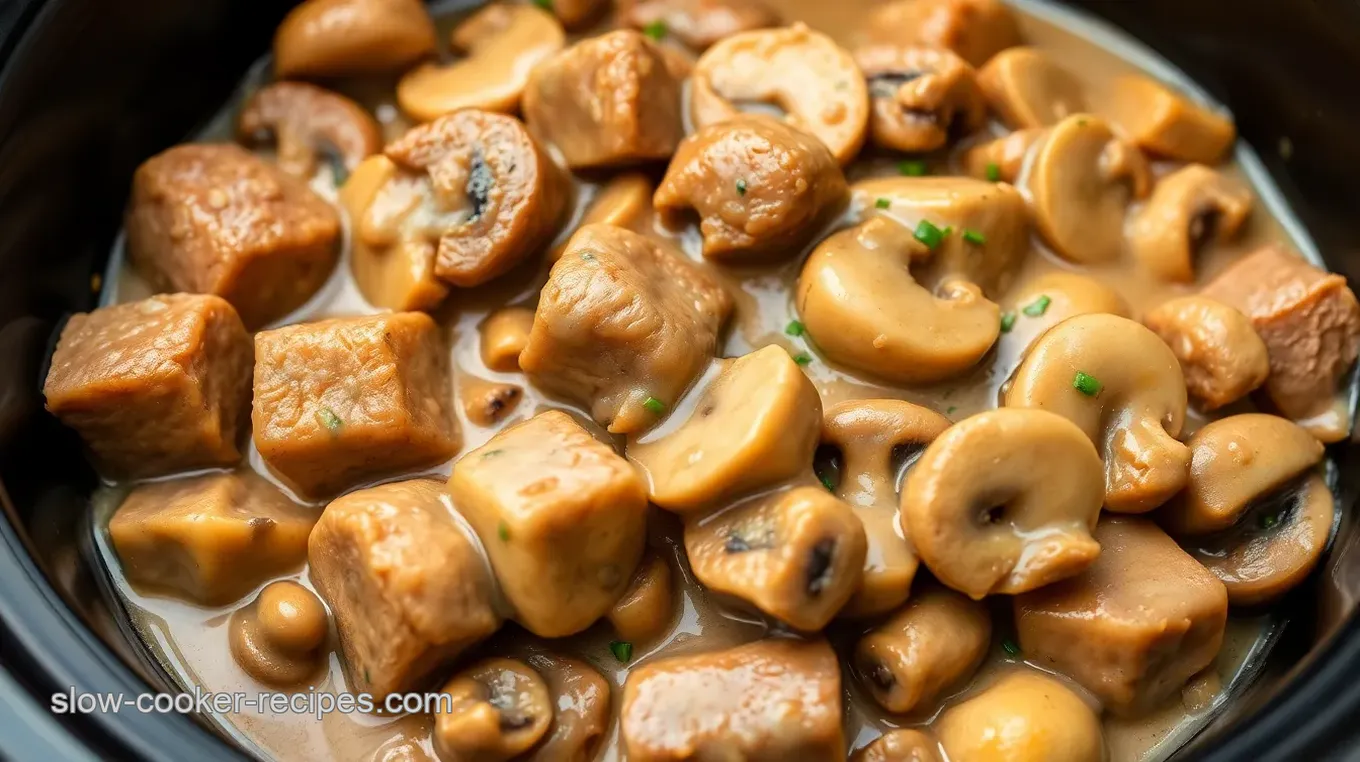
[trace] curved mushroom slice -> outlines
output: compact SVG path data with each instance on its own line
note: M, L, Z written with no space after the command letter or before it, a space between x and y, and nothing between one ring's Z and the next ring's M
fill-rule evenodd
M341 95L309 84L294 82L276 82L256 91L243 107L237 122L238 139L249 144L271 137L277 145L277 164L284 172L306 179L316 171L318 153L333 150L344 169L344 174L335 173L336 186L342 185L347 175L355 170L364 159L379 152L382 146L381 128L375 119L359 105Z
M1211 411L1241 399L1265 382L1269 373L1269 360L1266 346L1247 317L1233 307L1205 296L1188 296L1170 300L1158 306L1145 316L1144 323L1161 337L1177 357L1181 365L1189 395L1199 400L1202 410Z
M1129 246L1135 256L1147 270L1165 281L1191 283L1195 280L1194 260L1199 251L1212 240L1230 241L1238 232L1252 209L1252 193L1241 183L1202 165L1189 165L1159 180L1146 206L1133 218L1128 231Z
M489 381L464 373L459 377L459 393L466 417L475 425L486 427L493 426L512 413L523 397L523 389L518 385Z
M946 710L934 726L949 762L1050 762L1057 759L1066 762L1099 762L1105 759L1105 747L1102 729L1097 713L1076 694L1055 678L1032 670L1018 670L1008 673L980 693Z
M1187 680L1213 662L1223 641L1228 601L1223 585L1151 522L1134 517L1105 517L1094 532L1102 553L1083 574L1016 598L1014 604L1019 645L1027 660L1042 667L1064 673L1096 695L1107 709L1121 716L1139 717L1179 692Z
M533 750L523 757L524 762L589 762L595 758L611 722L611 691L608 682L593 668L580 660L540 653L529 656L526 660L545 680L550 698L550 706L555 707L551 729Z
M911 729L890 730L851 756L851 762L941 762L939 751L939 743L932 737L923 731Z
M1131 320L1110 314L1088 314L1069 318L1040 336L1011 379L1004 401L1008 407L1036 408L1055 413L1075 423L1095 443L1105 464L1105 508L1115 512L1140 513L1152 510L1174 496L1187 483L1191 452L1176 439L1184 423L1187 404L1186 386L1176 356L1154 332Z
M840 671L834 651L823 641L806 642L787 639L767 639L723 651L666 658L631 671L625 684L619 726L629 762L674 762L685 759L742 760L749 762L840 762L845 756Z
M480 355L487 369L500 372L516 372L520 370L519 357L527 343L534 322L534 310L522 307L507 307L497 310L489 315L479 328Z
M557 147L570 169L607 167L670 158L684 135L681 113L681 78L676 75L661 48L636 31L624 30L586 39L563 51L534 70L523 98L524 118L536 135Z
M958 687L974 674L987 654L991 638L991 617L985 604L944 588L933 588L913 596L904 608L882 624L865 634L854 648L854 668L864 686L886 711L900 715L928 707L952 688Z
M1092 562L1101 549L1090 535L1099 515L1103 493L1100 460L1086 435L1062 417L1042 410L1002 409L969 417L954 425L929 445L907 477L901 501L901 525L929 570L943 583L978 600L990 594L1017 594L1077 574ZM978 463L991 464L980 473Z
M899 224L875 218L859 226L836 233L819 244L805 264L797 282L797 309L808 331L824 354L834 361L901 383L931 383L955 376L974 366L989 350L999 334L999 307L986 299L975 285L962 281L946 281L935 294L915 281L908 266L929 252Z
M1003 314L1003 330L1008 335L1002 342L1012 341L1021 355L1036 338L1053 326L1074 315L1102 313L1128 318L1132 313L1129 304L1114 288L1099 280L1067 271L1052 271L1022 284L1007 295L1006 303L1010 307Z
M434 24L421 0L307 0L293 9L277 28L273 44L275 73L278 78L342 77L395 72L435 52L437 42Z
M326 657L326 650L322 648L329 632L329 617L323 604L316 594L294 581L284 580L268 584L251 603L233 612L228 625L229 649L236 664L251 677L269 685L283 687L298 686L317 674Z
M894 610L907 599L919 563L909 540L901 536L897 518L899 473L903 465L951 425L948 419L929 409L896 399L846 401L827 410L822 424L822 443L836 448L842 458L837 496L851 505L865 527L867 542L866 562L860 587L840 615L844 616L870 616Z
M1086 101L1081 85L1076 78L1038 49L1029 47L1014 47L999 53L977 72L977 80L988 104L1009 128L1019 130L1052 126L1072 115L1086 111Z
M1329 540L1336 520L1334 498L1324 479L1316 474L1307 476L1300 485L1277 494L1256 506L1256 521L1244 521L1217 537L1207 540L1191 553L1226 586L1228 599L1234 606L1255 606L1270 603L1301 583L1316 567Z
M936 48L875 45L856 49L855 59L867 80L872 110L870 125L873 141L886 149L908 152L928 152L943 147L950 139L974 133L987 123L987 107L972 67L952 52Z
M565 35L561 26L551 13L530 4L491 4L475 13L455 29L451 37L453 48L464 57L450 64L426 63L404 74L396 86L396 97L401 110L417 121L427 122L458 110L470 108L508 114L517 113L533 67L565 48Z
M613 177L596 191L577 227L595 224L611 225L646 234L652 223L654 183L647 175L639 172L628 172ZM564 241L550 252L550 261L557 261L566 249L568 242Z
M606 616L621 639L632 643L648 642L660 635L673 620L675 615L674 596L670 566L664 558L654 553L650 553L645 556L635 572L628 588L610 610Z
M516 660L501 658L487 658L473 664L455 675L441 690L448 697L433 709L434 728L431 736L441 760L448 762L505 762L527 751L545 736L555 716L548 689L541 676L530 667Z
M1305 430L1287 419L1265 414L1242 414L1209 422L1186 442L1192 453L1190 477L1185 490L1157 514L1161 523L1178 536L1206 535L1226 530L1238 523L1251 505L1277 490L1317 464L1323 456L1323 446Z
M894 0L875 9L868 18L863 28L871 39L888 44L913 44L952 50L973 66L981 66L1001 50L1021 44L1019 28L1013 13L999 0Z
M813 632L822 629L851 597L859 585L866 552L865 529L850 507L821 488L808 486L758 496L708 517L687 522L683 538L695 578L709 589L745 600L766 614L798 630Z
M1021 175L1025 161L1033 147L1039 144L1048 132L1046 128L1033 128L1014 131L1003 137L988 141L969 148L963 155L962 162L965 173L976 178L996 182L1014 183Z
M1235 127L1231 119L1192 102L1161 84L1143 76L1123 76L1111 83L1105 109L1109 118L1131 142L1148 152L1171 159L1208 164L1217 164L1236 140Z
M664 250L656 241L611 225L588 225L577 230L542 290L529 341L520 357L520 366L538 387L588 407L596 421L607 424L611 433L633 435L657 423L659 412L671 408L712 359L718 342L718 333L733 308L731 297L717 280L688 260Z
M820 139L842 166L854 159L864 142L868 124L869 98L864 78L851 55L826 36L799 23L786 28L752 31L729 36L708 49L695 64L690 86L690 116L697 128L731 119L739 113L738 103L768 103L784 110L790 123Z
M1119 257L1123 244L1125 212L1131 199L1146 197L1150 184L1150 171L1146 158L1135 148L1116 137L1107 123L1095 116L1077 115L1068 118L1052 128L1032 159L1027 174L1020 181L1028 190L1036 228L1047 243L1064 258L1082 264L1109 262Z
M721 123L704 127L681 143L654 198L655 207L672 218L692 207L700 217L704 257L728 261L795 257L846 203L847 185L841 169L824 145L811 135L764 115L742 115Z
M617 3L621 23L640 29L654 28L659 22L664 30L692 48L703 50L725 38L747 31L777 26L780 22L779 15L761 0L621 0Z

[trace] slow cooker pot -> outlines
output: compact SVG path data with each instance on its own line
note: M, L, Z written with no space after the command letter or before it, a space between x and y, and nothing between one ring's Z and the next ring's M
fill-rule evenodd
M92 308L110 246L117 232L132 171L143 159L186 137L226 99L247 67L267 49L273 29L292 3L152 0L11 0L0 4L0 504L0 758L238 759L244 756L192 715L138 713L134 710L56 716L48 710L51 694L73 691L133 695L150 690L176 690L101 595L102 571L93 566L86 499L97 478L83 461L77 439L43 412L40 387L45 359L64 315ZM1360 286L1360 140L1360 104L1350 80L1360 68L1360 2L1345 0L1090 0L1072 3L1125 29L1183 69L1233 111L1242 138L1253 147L1332 268ZM1360 530L1352 516L1360 482L1360 448L1350 442L1332 448L1344 516L1325 565L1283 605L1287 626L1255 682L1176 758L1214 760L1288 760L1350 757L1360 739L1360 726L1350 720L1360 709Z

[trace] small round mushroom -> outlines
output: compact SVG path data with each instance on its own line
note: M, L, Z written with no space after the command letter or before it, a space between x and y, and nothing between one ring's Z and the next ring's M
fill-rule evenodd
M230 651L237 664L252 677L266 684L277 686L295 686L317 674L325 659L324 645L328 634L329 617L324 605L314 592L294 581L279 581L267 585L251 603L233 613L228 626Z
M543 679L534 669L517 660L502 658L487 658L473 664L455 675L441 690L450 698L435 704L433 742L443 762L504 762L524 753L545 737L554 717L554 711L548 688Z
M1155 333L1135 321L1109 314L1087 314L1070 317L1047 331L1034 344L1012 378L1004 396L1006 406L1044 409L1072 421L1094 442L1105 463L1105 508L1118 513L1143 513L1160 506L1182 489L1188 479L1190 452L1177 438L1184 423L1187 405L1186 385L1176 357Z
M837 232L818 245L806 262L798 279L796 301L798 312L819 349L833 361L903 384L931 383L954 377L974 366L988 352L999 334L999 307L984 297L978 286L963 280L945 280L934 293L917 283L908 267L930 251L899 223L876 217L856 227Z
M597 189L580 221L574 224L578 228L593 224L606 224L624 228L645 234L651 224L654 209L652 203L654 184L648 176L639 172L627 172L614 177ZM549 259L555 263L566 249L568 241L563 241L550 252Z
M436 28L421 0L307 0L292 10L276 30L273 47L276 77L282 78L329 78L391 73L402 69L436 51Z
M658 554L649 552L643 559L636 570L628 588L607 614L607 618L621 639L631 642L648 642L659 636L674 619L675 612L671 570L666 560Z
M856 49L855 59L867 80L872 110L870 121L872 140L881 147L904 152L928 152L943 147L950 139L974 133L987 123L987 107L971 65L950 51L936 48L874 45Z
M851 55L826 36L799 23L785 28L752 31L729 36L708 49L695 64L690 87L690 116L697 128L732 119L739 111L737 103L768 103L784 110L790 123L820 139L842 166L856 157L866 136L870 103L864 78Z
M524 762L590 762L594 760L609 728L611 717L611 692L608 682L593 668L580 660L540 653L528 656L527 661L545 680L551 698L550 705L555 707L551 731L530 753L523 757Z
M840 168L825 146L813 136L766 115L741 115L727 121L703 127L681 143L652 201L657 209L671 219L692 208L700 217L704 257L725 261L765 260L799 255L810 240L846 205L847 185Z
M417 121L427 122L445 114L468 108L508 114L517 113L532 68L565 48L565 35L560 24L552 14L531 4L498 4L490 4L462 22L452 34L452 47L464 57L449 64L426 63L406 73L397 84L396 97L402 111Z
M868 17L863 27L871 40L892 44L914 44L951 50L976 67L981 66L1000 51L1019 44L1021 40L1018 24L1012 11L998 0L893 0L878 7Z
M1219 114L1193 102L1163 85L1144 76L1131 75L1117 78L1110 84L1104 109L1109 118L1133 144L1150 153L1170 159L1207 164L1216 164L1222 161L1236 139L1235 127L1230 117Z
M975 178L1012 183L1020 177L1025 161L1033 147L1040 143L1048 132L1046 128L1032 128L1014 131L1003 137L991 140L971 147L963 154L962 161L964 171Z
M851 762L941 762L938 742L924 731L911 729L890 730L855 753L851 758Z
M688 394L664 424L627 443L626 456L640 467L647 480L650 500L662 508L679 513L694 513L758 488L784 481L808 470L817 445L821 421L821 404L817 389L782 347L768 346L737 359L718 361L716 376L710 369L706 385L703 379Z
M1081 85L1076 78L1038 49L1030 47L1014 47L995 55L978 73L978 82L988 104L1008 127L1018 130L1052 126L1072 115L1086 111L1086 101Z
M460 392L465 414L470 422L476 425L485 427L495 425L513 412L523 397L523 389L519 385L482 380L466 373L459 376Z
M1125 213L1131 198L1146 197L1150 183L1150 170L1146 159L1137 149L1117 137L1103 119L1089 115L1074 115L1054 126L1037 151L1021 184L1027 186L1036 227L1046 242L1062 257L1080 264L1108 262L1118 258L1122 249Z
M1233 307L1205 296L1196 295L1173 299L1156 307L1145 316L1144 323L1162 338L1179 360L1190 396L1197 399L1202 410L1211 411L1241 399L1264 383L1270 373L1267 347L1248 317Z
M1171 533L1181 537L1206 535L1226 530L1238 523L1252 504L1277 490L1317 464L1323 456L1323 446L1304 429L1290 420L1271 415L1253 413L1232 416L1207 423L1186 442L1192 454L1190 476L1185 490L1159 512L1159 520Z
M946 710L935 724L936 732L949 762L1053 762L1100 762L1106 758L1102 727L1096 712L1076 694L1056 679L1032 669L1010 671L980 693Z
M1001 342L1002 352L1018 359L1035 339L1053 326L1070 317L1081 314L1104 313L1129 318L1132 313L1129 305L1122 295L1106 283L1084 275L1059 270L1050 272L1023 283L1008 294L1003 306L1006 311L1003 320L1010 326Z
M620 22L638 29L661 28L691 48L702 50L728 37L744 32L777 26L780 22L779 15L761 0L620 0L617 4L619 8Z
M345 170L343 174L337 173L335 181L338 186L369 156L378 153L382 146L381 128L374 118L350 99L319 87L300 82L276 82L255 92L243 107L237 122L237 138L247 145L271 138L277 145L277 165L285 172L306 179L310 178L316 170L318 153L333 151Z
M1195 256L1212 240L1228 241L1237 235L1252 208L1252 194L1243 184L1203 165L1189 165L1159 180L1146 206L1133 217L1128 232L1129 247L1144 268L1163 280L1191 284L1195 279Z
M992 594L1018 594L1075 575L1090 565L1100 551L1091 534L1097 522L1104 493L1100 460L1089 438L1068 420L1047 411L1004 408L968 417L948 429L928 447L907 477L902 496L900 520L923 562L941 582L977 600Z
M950 425L949 419L929 409L899 400L879 399L846 401L826 410L822 426L822 445L836 448L840 457L840 478L836 488L837 496L851 505L865 527L868 549L861 585L840 615L856 617L886 613L899 607L907 599L919 563L908 539L901 536L897 518L899 474L911 459Z
M490 314L479 328L481 358L488 369L500 372L519 372L519 356L527 343L534 319L534 310L524 307L505 307Z

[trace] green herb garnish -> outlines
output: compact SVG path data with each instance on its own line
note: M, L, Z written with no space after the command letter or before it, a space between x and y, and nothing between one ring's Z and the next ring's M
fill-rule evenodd
M950 414L954 413L957 409L957 408L958 407L950 405L946 410L946 414Z
M982 233L972 230L965 230L962 235L964 241L977 245L982 245L986 243L986 238Z
M1103 388L1101 383L1094 377L1082 371L1077 371L1074 377L1073 383L1073 387L1086 396L1093 397L1098 395Z
M943 241L946 233L927 220L921 220L915 229L913 234L915 239L926 245L929 250L935 250Z
M1020 647L1011 639L1007 638L1002 641L1003 650L1010 656L1018 656L1021 652Z
M499 523L497 532L499 539L503 542L508 542L510 539L510 530L507 524L503 521Z
M337 433L343 426L343 422L335 412L330 407L322 407L317 413L318 418L325 428L326 428L333 434Z
M822 485L829 491L835 492L836 486L829 476L818 472L817 476Z
M625 664L631 661L633 650L633 646L630 642L622 641L614 641L609 644L610 650L615 658L620 662Z
M800 337L804 335L806 331L806 328L804 324L797 320L793 320L786 325L785 333L791 336Z
M805 366L810 364L814 360L807 352L800 352L792 356L793 361L800 366Z
M665 20L658 19L647 24L642 30L644 35L654 40L659 41L666 37L668 30Z
M1261 529L1271 529L1280 523L1280 515L1276 513L1262 515L1258 522Z
M552 12L554 9L552 0L533 0L533 4L546 11Z
M875 207L879 209L888 209L891 207L891 203L890 199L879 197L875 202Z
M1051 300L1049 296L1045 295L1040 295L1036 300L1024 307L1022 311L1026 316L1033 317L1038 317L1043 315L1051 304Z
M1003 333L1008 333L1013 329L1016 319L1016 314L1013 312L1006 312L1001 315L1000 324L1000 331Z
M650 396L641 404L649 411L657 415L663 414L666 410L666 405L656 398Z
M924 161L914 160L901 161L898 165L898 170L901 175L912 177L919 177L927 174L927 166Z
M996 163L987 163L985 170L985 175L987 180L994 182L1000 181L1001 177L1001 171L999 165Z
M743 179L738 179L735 184L736 190L739 196L743 196L747 193L747 182Z

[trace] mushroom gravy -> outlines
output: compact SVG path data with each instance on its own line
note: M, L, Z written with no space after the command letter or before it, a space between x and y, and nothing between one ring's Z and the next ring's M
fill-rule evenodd
M793 297L804 257L772 266L707 267L731 289L736 307L718 356L733 359L773 344L811 362L801 363L827 409L846 400L900 398L933 409L953 421L997 407L1006 384L1038 330L1038 317L1025 314L1036 278L1076 269L1113 287L1138 317L1171 298L1194 292L1248 252L1271 242L1309 252L1311 247L1241 145L1237 162L1221 169L1249 184L1259 202L1237 240L1210 245L1198 259L1196 283L1170 286L1129 261L1078 268L1055 255L1035 235L1031 252L997 300L1003 311L1016 313L1014 326L974 369L948 382L910 388L883 384L827 361L812 341L787 329L799 316ZM697 583L685 555L680 519L652 506L648 519L648 545L670 562L677 593L672 625L656 642L637 642L630 662L622 665L609 648L615 634L603 620L579 635L549 642L553 652L585 659L610 681L614 718L597 759L623 759L617 713L628 672L661 656L709 651L750 642L782 629L757 613L707 591ZM462 442L459 457L479 447L504 428L545 409L564 409L602 438L609 436L583 411L546 396L516 373L493 371L482 362L479 328L491 313L507 304L533 308L549 264L532 262L487 285L456 293L434 315L448 333ZM228 657L230 614L254 596L225 607L206 608L137 590L127 583L103 529L128 489L119 485L102 487L93 502L98 546L137 633L158 660L179 683L215 692L276 690L256 682ZM249 711L212 717L232 737L268 757L287 760L327 759L390 761L436 759L429 715L282 714ZM1218 659L1165 706L1138 719L1103 718L1106 752L1112 762L1162 759L1195 733L1245 682L1283 624L1272 617L1234 617ZM1167 74L1171 69L1131 42L1117 48L1148 59L1123 58L1085 36L1093 29L1112 34L1077 15L1031 0L1016 7L1024 38L1078 77L1092 101L1090 111L1103 112L1101 97L1114 77L1131 73ZM846 736L852 750L862 748L889 728L929 725L946 705L954 705L1016 670L1033 669L1014 648L1008 605L993 605L995 623L987 662L968 687L925 709L895 718L878 708L844 662L842 672L848 710ZM860 21L872 0L772 0L787 23L800 19L848 48L858 41ZM364 300L351 277L347 250L331 279L315 297L279 324L379 312ZM395 105L390 84L359 83L341 90L377 113L387 140L399 137L409 125ZM509 414L494 423L468 414L467 399L484 391L487 382L522 385L523 394ZM508 622L473 655L522 656L544 650L546 642ZM153 292L116 251L103 297L107 303L130 302ZM868 149L845 171L850 182L897 175L900 157ZM961 174L962 152L1002 130L994 125L944 152L922 156L931 174ZM667 226L649 210L651 235L674 242L697 262L702 240L696 225ZM323 679L314 687L321 692L350 691L332 632ZM843 662L869 623L835 621L827 631ZM602 186L578 178L575 206L556 243L565 241ZM678 403L666 426L683 423L718 370L716 362ZM231 103L199 139L228 139L238 103ZM325 198L336 198L334 176L324 167L311 185ZM1346 428L1350 412L1339 405L1322 427ZM1191 407L1182 440L1209 420ZM248 463L261 474L272 479L252 442ZM1162 177L1179 165L1155 161L1152 175ZM242 87L247 93L262 82L263 65ZM312 588L306 568L285 577ZM1248 412L1250 402L1239 402L1222 412ZM862 210L856 208L833 227L847 226ZM429 472L447 478L453 461ZM460 16L438 15L442 30ZM1094 707L1099 702L1073 685Z

